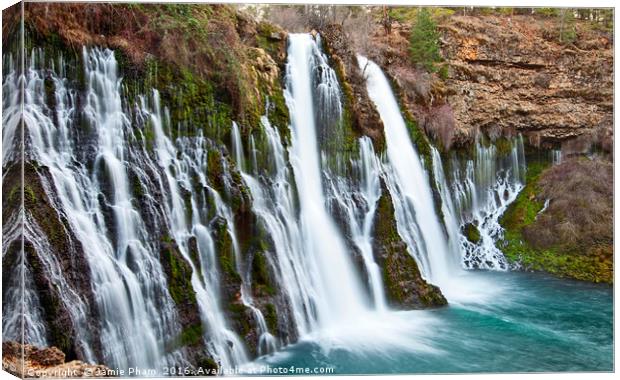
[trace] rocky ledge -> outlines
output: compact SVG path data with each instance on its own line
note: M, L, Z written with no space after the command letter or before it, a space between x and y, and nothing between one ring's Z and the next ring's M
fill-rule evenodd
M62 351L55 347L41 348L27 344L23 345L14 341L7 341L2 343L2 366L3 370L21 378L47 378L51 377L56 378L85 377L107 377L112 375L112 370L105 366L88 364L78 360L74 360L69 362L65 362L65 355Z
M476 125L492 134L502 131L523 132L534 145L564 141L579 137L590 137L590 141L611 147L613 119L613 52L610 40L594 30L589 29L586 23L577 23L575 40L570 43L561 43L552 31L558 29L557 20L540 19L530 16L489 16L485 17L453 16L441 28L443 36L443 52L450 65L450 73L446 83L449 103L453 109L457 130L471 137L471 129Z
M402 90L403 104L413 115L429 136L445 148L471 145L479 130L492 137L510 136L520 132L529 139L530 144L547 148L561 146L565 153L583 153L595 145L607 151L611 150L613 138L613 48L609 36L583 21L575 21L575 37L571 42L560 42L557 35L561 26L559 19L520 15L487 15L465 16L454 14L439 19L440 45L446 71L431 74L412 65L408 56L410 23L394 21L388 34L382 27L377 26L372 36L368 55L380 64Z

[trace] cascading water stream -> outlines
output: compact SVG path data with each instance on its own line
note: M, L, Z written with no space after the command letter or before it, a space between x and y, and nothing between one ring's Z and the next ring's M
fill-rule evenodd
M233 218L230 210L225 207L223 203L219 202L217 204L221 215L225 216L229 230L232 236L234 245L237 269L242 275L244 280L241 287L241 299L244 305L252 310L255 319L257 323L259 337L258 348L258 354L262 355L270 353L276 350L277 344L275 337L268 331L267 325L264 317L262 313L254 304L251 293L250 285L252 280L250 270L243 270L241 260L240 262L241 253L238 246L236 234L229 226L234 226ZM236 122L232 122L232 144L233 150L239 171L246 182L249 176L245 172L245 161L239 128Z
M377 65L358 55L358 62L361 70L366 74L368 94L375 104L385 127L388 163L385 168L385 173L396 211L398 230L416 259L423 275L427 280L440 286L444 292L449 292L455 275L461 271L455 254L447 244L447 238L443 231L435 209L429 180L421 161L412 143L406 126L388 80Z
M292 184L293 180L287 165L286 152L282 144L278 131L271 126L267 118L263 116L261 120L263 132L267 141L267 154L271 160L271 167L265 169L261 175L252 176L243 172L242 176L251 193L253 200L252 208L260 219L274 243L278 282L283 288L290 302L291 309L298 335L303 335L317 327L316 315L313 313L315 301L318 295L313 285L319 281L314 261L310 256L305 254L301 231L298 223L295 194ZM259 173L260 169L254 164L254 173Z
M44 112L43 79L35 68L36 53L31 58L31 68L28 72L24 118L28 132L29 156L47 168L53 183L48 186L42 176L43 185L51 200L59 200L54 206L65 217L82 246L91 270L90 274L101 323L101 344L105 363L121 369L137 365L150 368L158 368L164 356L163 339L171 328L161 321L173 319L160 304L170 302L159 263L148 251L142 236L137 231L143 228L138 215L130 204L124 162L124 148L123 131L127 126L121 107L119 89L120 81L116 76L116 62L111 51L84 50L85 76L87 83L87 98L84 116L95 135L94 144L101 171L91 174L73 153L77 130L73 122L77 93L66 89L64 80L53 75L56 101L56 123ZM85 360L94 360L87 335L85 318L79 297L72 297L68 288L61 295L77 331L77 338L81 343ZM108 207L112 210L119 235L115 241L110 241L100 198L108 181L114 188L112 196L107 199ZM50 275L56 278L62 289L62 274ZM38 253L45 256L48 252L43 246ZM49 259L50 266L60 267Z
M367 310L367 304L359 280L350 260L341 234L332 218L327 212L317 144L313 90L312 71L316 65L325 64L325 60L312 37L307 34L289 34L288 62L286 68L286 85L285 96L291 116L291 146L289 150L289 157L299 193L301 236L306 254L310 255L316 261L320 282L313 285L322 296L314 299L316 310L320 324L325 325L348 319L352 320L361 313ZM338 83L320 83L321 86L336 86ZM333 76L322 75L321 79L326 80Z
M377 203L381 195L380 179L381 163L375 154L372 142L369 137L361 137L359 141L360 151L358 160L351 160L353 171L351 177L356 177L358 183L351 178L346 178L336 175L329 176L328 179L331 186L331 196L335 198L339 208L346 213L346 224L350 231L352 241L361 254L368 276L369 288L375 308L380 311L384 311L387 307L381 269L374 259L372 241L373 228Z
M433 155L433 164L436 168L437 187L442 189L442 203L453 208L446 216L458 216L450 225L457 224L460 228L470 223L478 230L480 237L479 242L471 242L464 235L460 236L460 248L464 267L472 269L487 269L508 270L508 264L502 252L494 244L503 237L503 231L499 219L510 203L514 201L524 185L526 169L522 136L517 136L511 144L510 152L501 156L494 145L486 147L478 141L475 146L475 155L473 159L462 162L453 157L450 163L452 174L451 180L444 177L439 154L435 151ZM448 182L452 184L451 191L447 191Z
M205 207L206 197L214 197L218 210L222 208L219 194L208 186L205 176L207 172L207 153L204 138L199 135L193 145L189 140L178 139L178 149L165 133L158 91L153 90L153 109L149 110L143 97L141 104L142 112L149 115L155 134L155 146L157 162L164 174L166 187L162 189L162 194L169 193L166 205L166 212L173 236L178 245L179 250L192 269L191 283L196 295L203 322L208 328L212 353L222 366L228 368L235 364L247 361L247 355L243 344L235 333L228 326L220 305L219 288L219 277L215 264L215 250L210 230L201 220L201 208ZM208 189L202 200L197 199L195 192L190 191L191 196L192 218L188 225L186 215L186 207L181 192L181 184L188 192L192 187L188 180L196 173L202 187ZM191 236L196 236L202 271L198 271L189 253L188 243ZM180 150L182 159L177 158ZM199 273L204 277L199 279Z

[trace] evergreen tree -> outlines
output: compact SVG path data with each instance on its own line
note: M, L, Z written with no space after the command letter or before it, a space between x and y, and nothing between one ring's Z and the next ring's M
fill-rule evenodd
M423 68L430 72L434 72L438 69L435 64L441 61L439 45L439 33L436 24L432 18L430 13L427 8L422 8L418 13L415 24L412 29L410 35L410 55L413 62Z

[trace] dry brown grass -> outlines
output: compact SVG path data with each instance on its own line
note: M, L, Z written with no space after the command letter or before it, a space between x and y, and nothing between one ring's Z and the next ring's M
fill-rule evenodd
M613 163L600 159L588 159L583 157L570 159L544 172L541 176L539 183L540 191L538 197L539 201L550 200L549 207L537 219L533 224L524 229L524 237L537 248L544 249L553 247L578 254L611 256L613 244Z

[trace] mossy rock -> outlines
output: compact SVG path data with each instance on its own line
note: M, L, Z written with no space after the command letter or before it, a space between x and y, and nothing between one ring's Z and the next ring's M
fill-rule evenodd
M256 296L269 295L271 296L276 294L276 289L270 274L265 253L260 251L255 253L252 262L252 285Z
M228 231L227 222L222 219L216 221L215 247L220 267L223 274L227 275L229 280L240 285L241 281L241 278L236 269L234 248L232 239Z
M275 305L271 303L267 303L266 305L265 303L265 315L264 315L267 326L270 332L275 333L273 334L277 333L278 329L278 318L277 311Z
M196 345L200 343L203 338L204 332L202 324L197 324L190 326L183 329L179 337L179 342L181 346L187 346Z
M161 257L163 269L168 278L168 283L170 294L177 305L186 305L197 306L196 294L191 283L192 271L191 267L179 252L175 242L168 237L163 237L161 244Z
M468 223L463 226L463 232L468 241L469 241L474 244L476 244L480 241L481 237L479 229L472 223Z
M425 281L422 277L418 266L415 260L409 253L406 245L398 233L393 204L385 183L382 180L382 195L378 202L373 233L373 251L377 262L381 268L388 302L392 307L404 309L415 309L447 305L447 301L439 288Z
M197 369L202 369L207 375L216 374L219 369L219 364L211 357L205 355L201 355L196 361L195 365Z

